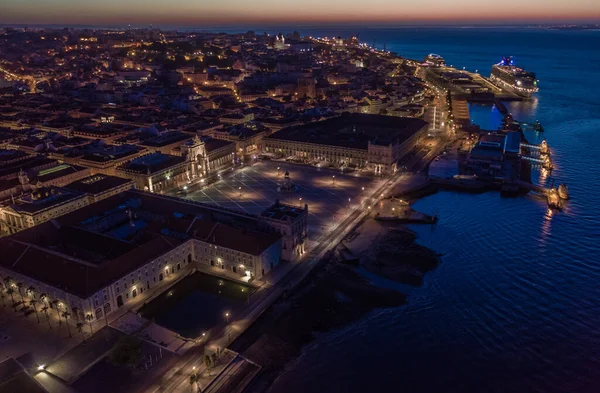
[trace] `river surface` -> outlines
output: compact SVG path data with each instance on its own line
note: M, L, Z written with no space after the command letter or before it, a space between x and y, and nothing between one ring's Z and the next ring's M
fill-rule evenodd
M547 138L556 170L550 175L534 171L533 181L567 183L572 198L562 212L549 212L544 202L534 197L503 198L496 192L474 195L451 192L441 192L418 201L413 207L427 213L440 213L437 226L415 226L420 243L444 254L440 267L428 275L423 286L410 292L406 307L373 311L361 320L342 329L319 336L270 388L272 393L317 392L593 392L600 391L600 230L600 31L555 31L538 29L454 28L347 29L333 30L297 28L301 34L328 35L359 33L361 40L394 51L406 57L420 59L432 52L442 55L448 64L489 75L491 65L505 56L513 55L517 63L538 74L540 92L532 102L508 105L516 120L540 121L547 132L539 135L527 130L526 135L533 143ZM474 120L494 125L494 111L479 108Z

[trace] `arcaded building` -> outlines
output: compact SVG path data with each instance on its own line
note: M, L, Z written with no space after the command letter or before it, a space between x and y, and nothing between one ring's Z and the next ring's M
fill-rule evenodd
M308 210L276 202L260 216L243 213L214 206L136 190L128 190L8 237L0 238L0 290L7 286L27 288L27 296L38 300L51 307L78 314L79 318L100 319L128 303L144 292L161 284L168 278L187 274L200 265L228 272L244 280L261 279L282 260L294 260L305 252Z
M285 156L293 156L308 161L325 161L335 165L350 166L362 168L376 174L389 174L395 172L398 160L412 149L420 139L426 135L427 123L422 119L351 113L345 113L341 116L314 123L285 128L264 139L265 151Z

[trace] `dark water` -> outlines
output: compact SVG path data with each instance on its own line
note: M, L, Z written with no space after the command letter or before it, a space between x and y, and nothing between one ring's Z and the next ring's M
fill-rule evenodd
M518 63L537 73L541 91L533 102L510 105L517 120L542 122L556 168L552 174L556 181L568 183L572 199L563 212L550 213L542 201L529 196L505 200L495 193L476 195L442 192L417 202L414 208L429 213L439 212L440 222L434 227L415 227L421 243L445 254L441 266L427 277L424 286L413 291L406 306L373 312L360 321L341 330L320 336L274 384L271 392L595 392L600 390L600 198L599 176L600 172L600 31L562 31L494 29L362 29L361 38L370 43L375 36L378 43L407 57L421 58L431 52L439 53L456 66L482 70L488 76L491 65L503 56L513 55ZM549 176L534 172L535 181L549 182ZM357 31L313 32L327 36ZM528 131L527 137L535 142L540 136Z
M185 278L143 307L140 312L143 317L154 320L158 324L176 332L186 337L195 338L215 325L223 323L226 319L225 312L235 316L236 307L245 305L244 301L250 296L254 289L248 286L201 273L197 273Z
M484 130L497 130L502 124L503 116L501 112L497 109L495 105L486 105L482 104L470 103L469 106L469 110L471 122L480 126Z

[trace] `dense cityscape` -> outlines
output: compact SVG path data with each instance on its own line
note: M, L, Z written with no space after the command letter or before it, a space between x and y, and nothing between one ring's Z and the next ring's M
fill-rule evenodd
M531 100L538 91L537 75L506 58L482 71L452 65L436 53L416 60L361 40L360 35L322 37L302 35L296 31L271 34L249 31L238 34L166 30L151 28L97 29L7 27L0 29L0 292L2 302L0 392L264 392L316 332L329 330L357 320L373 309L403 305L407 301L404 292L368 283L376 276L393 283L419 287L440 262L440 255L415 242L416 236L405 224L434 226L439 217L410 207L418 198L444 190L477 193L488 191L512 197L530 194L556 215L569 203L566 184L539 184L532 177L532 168L549 177L554 169L549 143L528 141L524 130L542 134L544 119L533 122L513 117L505 103ZM490 105L502 114L502 126L492 131L475 123L470 114L470 105Z

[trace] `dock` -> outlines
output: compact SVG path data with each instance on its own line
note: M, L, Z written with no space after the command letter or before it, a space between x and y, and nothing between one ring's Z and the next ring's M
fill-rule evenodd
M553 187L547 187L533 184L522 181L517 181L516 184L521 188L530 191L534 192L546 198L547 203L550 208L554 208L561 209L566 198L562 198L559 193L557 188Z

